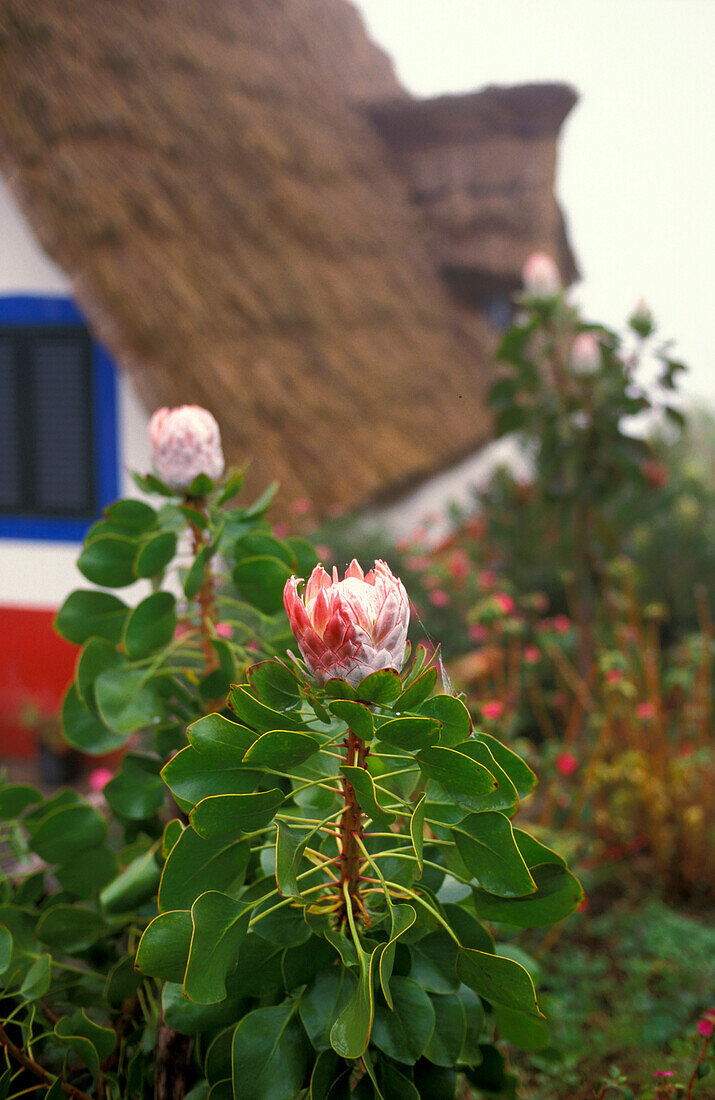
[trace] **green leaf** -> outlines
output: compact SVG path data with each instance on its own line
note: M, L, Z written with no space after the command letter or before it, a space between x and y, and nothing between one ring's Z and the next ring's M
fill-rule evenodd
M140 500L133 498L126 498L117 501L108 506L104 513L107 519L114 527L123 528L128 534L145 531L157 522L157 513L152 507Z
M122 760L119 770L103 789L103 794L114 813L125 819L140 821L150 817L163 807L165 798L165 787L158 773L160 762L154 758L138 754L127 754Z
M330 1043L333 1049L344 1058L359 1058L364 1054L370 1040L374 1011L372 987L373 973L372 960L363 950L360 944L356 943L360 971L356 989L351 999L343 1009L335 1021L330 1031Z
M566 867L566 862L560 855L521 829L514 828L513 832L516 843L528 867L532 868L540 864L547 864L551 863Z
M418 865L420 874L421 875L423 871L424 825L426 806L426 796L422 795L413 812L410 822L410 836Z
M478 881L481 887L491 893L506 897L518 897L533 893L536 885L518 848L513 833L511 824L507 817L497 812L483 812L470 815L457 826L451 828L460 855L469 871Z
M55 873L58 880L65 891L90 900L118 873L117 857L107 844L101 844L85 851L80 859L73 858L60 866Z
M411 947L412 959L411 977L425 990L440 994L455 992L459 985L456 969L457 958L459 949L457 944L441 926L436 931L429 933Z
M207 715L190 725L187 730L187 735L190 742L202 755L213 754L220 754L226 765L240 763L246 751L256 740L256 732L217 713Z
M141 491L150 494L156 494L172 498L175 496L175 491L168 486L153 474L141 475L135 472L131 472L132 479Z
M412 1081L401 1072L392 1063L380 1059L379 1068L379 1076L382 1097L386 1100L419 1100L426 1095L419 1092Z
M134 565L134 570L138 578L152 578L161 574L175 557L177 549L177 535L171 531L164 531L153 536L142 546L137 554Z
M247 793L255 789L262 777L261 771L244 768L239 757L234 752L232 763L227 762L227 751L220 747L210 751L199 751L191 745L176 754L162 770L162 777L172 792L179 806L187 812L197 803L210 794L221 795L226 794Z
M376 790L374 781L371 775L363 768L344 765L340 769L354 790L361 809L377 823L386 823L394 820L395 812L384 808L378 803Z
M163 708L155 685L147 680L147 674L144 670L120 667L107 670L98 677L95 687L96 702L101 718L114 733L126 735L136 732L153 724L162 716Z
M50 954L41 954L32 964L26 974L18 993L20 999L27 1002L35 1001L42 997L48 992L51 982L51 964L52 960Z
M125 742L127 734L119 734L107 728L103 721L87 707L80 697L76 682L70 685L63 702L61 714L62 726L66 741L72 746L83 752L94 755L102 755L120 748Z
M129 608L121 599L109 593L90 590L76 590L68 596L58 613L54 625L59 634L67 640L81 646L92 637L100 637L115 645L120 642Z
M124 639L124 646L129 657L135 661L151 655L169 644L173 638L177 623L175 607L175 597L169 592L160 591L152 594L141 602L131 613L127 621Z
M301 892L296 876L306 846L312 834L308 833L300 834L285 822L278 820L277 825L276 850L276 879L279 891L285 897L291 896L299 897Z
M393 1006L390 984L394 963L397 940L412 927L416 920L416 911L411 905L403 904L393 905L388 902L391 914L391 927L390 938L387 943L376 948L374 954L378 961L378 971L381 989L389 1008L392 1010Z
M275 730L286 729L307 730L306 724L298 716L280 712L266 706L253 696L245 686L235 686L230 692L229 703L239 719L252 728L260 732L267 732Z
M306 985L320 971L335 963L335 952L331 944L319 937L313 936L310 940L308 945L304 944L288 948L283 954L281 963L284 989L289 990L294 990L299 986Z
M233 569L232 577L241 597L247 602L266 614L273 615L283 608L283 590L287 581L292 574L292 569L278 558L266 556L257 556L240 560Z
M433 994L430 998L435 1012L435 1027L424 1053L425 1057L434 1064L448 1068L454 1067L459 1059L466 1035L466 1018L463 1004L457 995L438 996Z
M461 985L457 995L464 1009L466 1026L463 1045L458 1057L454 1062L466 1065L476 1065L483 1059L479 1046L479 1040L484 1024L484 1011L481 1001L474 992L467 985Z
M207 565L215 552L215 550L212 544L206 544L199 552L196 556L188 572L184 581L184 593L188 599L195 599L203 584Z
M118 962L109 972L105 987L105 996L110 1007L118 1009L126 999L133 997L143 983L143 976L135 969L133 956L126 956Z
M413 1065L424 1052L431 1038L435 1024L435 1013L430 999L417 983L407 978L393 976L391 983L394 1007L392 1012L385 1006L377 1004L372 1032L372 1042L389 1057L401 1063Z
M192 1001L201 1004L214 1004L226 998L226 977L236 965L239 947L247 931L250 913L243 904L218 891L207 891L194 902L191 912L193 932L184 982L184 993Z
M36 934L40 941L47 944L56 951L72 952L85 949L107 934L107 927L101 917L95 910L75 905L58 905L44 912L37 925Z
M155 896L160 879L161 872L155 857L154 847L134 858L122 872L101 891L100 899L104 909L108 914L126 913L148 901Z
M269 485L251 505L243 511L243 519L249 519L256 518L264 514L268 509L278 490L278 482L273 481Z
M490 771L497 781L497 788L483 797L478 812L504 810L511 812L515 811L519 801L518 793L512 781L504 770L500 767L488 746L483 742L475 738L470 739L455 746L460 751L485 767Z
M18 818L30 806L42 801L42 794L37 788L24 784L15 784L0 788L0 820L12 820Z
M101 535L86 544L78 559L77 566L84 576L93 583L106 588L120 588L132 584L136 579L134 567L137 545L133 538L115 535Z
M524 798L534 787L538 780L531 768L515 753L492 736L484 733L479 733L477 738L487 746L498 764L508 775L515 787L520 798Z
M247 675L252 688L257 697L270 707L278 710L291 708L297 704L301 697L300 686L294 674L284 665L276 660L268 660L253 665L248 671Z
M444 912L450 926L463 947L473 948L487 953L494 954L494 940L485 927L476 918L473 913L458 904L448 903L444 905Z
M406 750L413 752L435 745L440 739L440 724L436 720L425 717L402 717L389 720L378 727L376 733L379 740Z
M234 550L237 560L255 559L256 557L269 558L276 558L292 570L296 563L295 556L287 543L275 538L264 530L256 530L245 533L236 544Z
M512 1008L538 1019L543 1018L537 1003L533 982L527 971L517 963L509 959L477 950L462 947L459 952L457 962L457 971L461 981L481 997L493 1004Z
M314 546L307 540L301 537L291 536L285 540L285 544L289 547L295 562L295 568L296 574L303 577L308 577L318 562L318 555Z
M316 974L301 996L299 1005L300 1019L316 1052L330 1049L330 1033L334 1023L355 993L355 981L352 973L344 968L333 966Z
M357 699L357 690L350 684L346 681L339 678L332 678L323 685L323 689L327 698L344 699L354 701Z
M0 924L0 975L4 973L8 968L12 959L13 947L13 938L11 932L4 924Z
M232 894L243 884L250 851L249 842L233 838L204 839L191 828L185 828L170 853L162 873L158 897L159 911L189 909L200 895L211 889Z
M161 913L149 924L142 937L138 947L135 965L143 974L170 982L183 983L187 965L193 928L190 911L169 911Z
M251 832L264 827L272 820L277 809L283 803L285 796L278 787L255 793L217 795L208 797L200 801L191 812L190 821L196 832L203 837L210 838L236 832Z
M295 1010L296 1004L290 1003L267 1008L260 1008L246 1014L240 1021L234 1034L232 1055L234 1091L234 1100L293 1100L303 1086L309 1065L310 1047Z
M230 471L224 483L220 493L216 501L217 506L220 507L235 497L240 490L245 479L245 469L238 469Z
M318 751L320 744L317 738L308 734L292 730L278 730L264 732L247 750L242 761L245 765L259 768L264 767L285 772L302 763Z
M437 679L438 671L436 666L431 666L414 680L402 693L398 698L394 708L398 713L408 711L421 706L429 697L432 693ZM426 716L440 718L435 714L430 713Z
M233 1027L229 1027L218 1033L208 1047L204 1063L206 1077L213 1083L221 1081L228 1081L230 1089L230 1082L232 1070L232 1055ZM232 1100L232 1090L228 1093Z
M362 680L357 689L357 694L359 699L377 704L388 705L396 700L402 692L402 686L399 673L393 669L383 669L370 674Z
M56 1037L62 1044L70 1047L96 1079L100 1071L100 1061L110 1056L114 1050L118 1038L113 1029L100 1026L89 1019L83 1009L78 1009L70 1016L62 1017L56 1024L54 1029Z
M495 1020L500 1036L523 1050L532 1051L537 1051L548 1046L550 1041L549 1028L544 1019L535 1019L531 1016L513 1009L502 1006L497 1004L494 1008Z
M80 656L76 673L76 683L77 689L86 707L93 709L95 704L94 693L94 684L98 676L107 669L122 664L126 664L123 654L119 652L115 645L102 638L94 637L87 642Z
M537 887L536 892L525 897L511 898L498 897L481 889L475 889L473 893L476 912L482 919L500 921L524 927L539 927L552 924L563 919L575 910L584 898L579 881L564 867L557 864L550 863L535 866L531 871Z
M86 803L80 802L74 805L60 805L43 816L29 828L29 843L33 851L48 863L54 864L63 863L72 858L81 857L85 850L103 842L107 833L107 825L102 815Z
M375 732L372 712L366 704L351 700L339 699L329 704L328 710L346 723L360 740L367 742L372 740Z
M439 746L423 749L418 755L417 759L424 774L429 778L437 781L447 794L456 800L459 805L468 809L479 809L482 796L496 789L496 779L488 770L464 754L453 749Z
M472 731L472 722L471 717L462 699L447 694L439 694L427 700L420 708L420 713L425 716L437 720L441 725L440 745L452 747L470 738Z
M0 1076L0 1100L7 1100L7 1099L12 1078L12 1070L8 1069ZM57 1100L54 1096L51 1100ZM322 1096L321 1094L320 1100L322 1100Z
M240 999L233 993L223 1002L213 1005L198 1005L186 998L179 983L166 982L162 994L163 1017L167 1026L184 1035L194 1035L210 1033L229 1025L235 1026L235 1022L242 1012ZM232 1098L229 1081L229 1097Z
M331 1050L324 1050L319 1053L312 1072L310 1083L310 1088L307 1100L350 1100L351 1092L349 1083L351 1071L339 1057Z

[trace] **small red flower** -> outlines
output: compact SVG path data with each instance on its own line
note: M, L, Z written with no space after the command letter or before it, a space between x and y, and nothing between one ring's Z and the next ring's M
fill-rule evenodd
M669 473L666 467L654 460L647 460L642 463L640 468L642 474L649 484L655 488L660 488L667 484L669 477Z
M225 638L231 638L233 635L233 628L230 623L224 622L215 624L215 632L218 637Z
M435 607L442 608L449 606L451 599L448 593L443 589L437 588L430 592L428 599L430 603Z
M622 670L618 668L613 668L608 671L605 676L605 679L607 683L611 684L620 682L623 678L624 674Z
M715 1022L707 1016L699 1020L697 1025L697 1029L700 1035L704 1037L710 1037L715 1029Z
M468 574L470 569L470 560L466 552L461 549L456 549L450 557L448 567L451 577L458 582L464 580Z
M497 720L502 715L504 708L503 703L498 700L492 700L482 705L481 710L484 717L489 720Z
M98 767L91 771L89 777L89 783L90 789L94 792L100 792L113 777L113 773L106 767Z
M638 718L644 721L649 721L655 718L656 714L656 709L654 703L647 701L639 704L636 708L636 714Z
M538 663L541 657L541 653L538 647L534 645L527 645L524 650L524 661L529 664L534 664Z
M291 503L290 508L293 513L298 516L303 516L309 514L313 507L312 502L308 497L295 498Z
M470 625L468 633L471 640L478 642L483 642L486 638L488 633L486 627L482 624L477 623Z
M514 612L516 608L515 600L510 596L504 593L497 593L494 597L494 601L499 609L504 615L508 615Z
M496 585L498 578L496 573L491 570L483 570L479 575L478 580L479 586L484 590L491 590Z
M571 629L571 620L565 615L557 615L553 620L553 627L557 633L562 633L560 634L568 633Z
M556 768L559 774L565 777L573 775L579 767L579 760L573 753L567 752L561 752L556 759Z
M670 1077L674 1076L674 1070L657 1070L653 1072L655 1077Z
M290 528L288 524L284 522L280 522L273 525L273 535L278 539L284 539L290 532Z

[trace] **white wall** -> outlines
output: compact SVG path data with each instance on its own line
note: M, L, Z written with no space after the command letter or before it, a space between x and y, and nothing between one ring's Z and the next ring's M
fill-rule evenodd
M79 552L79 544L43 541L0 539L0 605L55 609L74 587L87 584L74 565ZM43 251L4 181L0 175L0 296L32 294L72 296L71 286L65 274ZM149 471L150 455L147 434L148 415L127 378L123 375L118 378L118 425L120 477L120 492L127 495L138 495L129 474L129 470Z

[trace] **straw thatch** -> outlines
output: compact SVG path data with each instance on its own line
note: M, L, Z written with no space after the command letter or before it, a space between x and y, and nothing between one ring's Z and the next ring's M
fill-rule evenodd
M405 98L388 61L366 36L353 9L342 0L17 0L0 0L0 164L47 252L67 271L81 306L149 407L195 401L211 408L220 420L228 456L236 462L252 457L255 484L277 475L287 497L308 494L322 507L336 501L355 505L443 467L478 445L489 431L483 404L493 333L483 321L451 302L431 252L433 237L363 101Z

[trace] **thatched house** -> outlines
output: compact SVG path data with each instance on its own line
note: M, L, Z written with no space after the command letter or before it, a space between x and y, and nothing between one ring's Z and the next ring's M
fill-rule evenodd
M251 461L254 487L278 477L284 499L309 495L321 509L335 502L354 507L395 494L471 452L489 436L484 400L496 330L526 254L541 247L557 255L567 276L575 271L553 190L558 130L576 97L564 86L503 89L417 102L399 85L389 59L369 38L348 0L61 0L0 0L0 240L0 381L5 396L0 446L0 556L23 541L23 562L47 543L73 542L121 483L122 466L146 459L138 442L148 412L159 404L202 403L217 412L230 461ZM12 577L0 602L54 604L69 584L70 545L61 565L41 565L45 594L38 598L33 578L3 558L0 576Z

